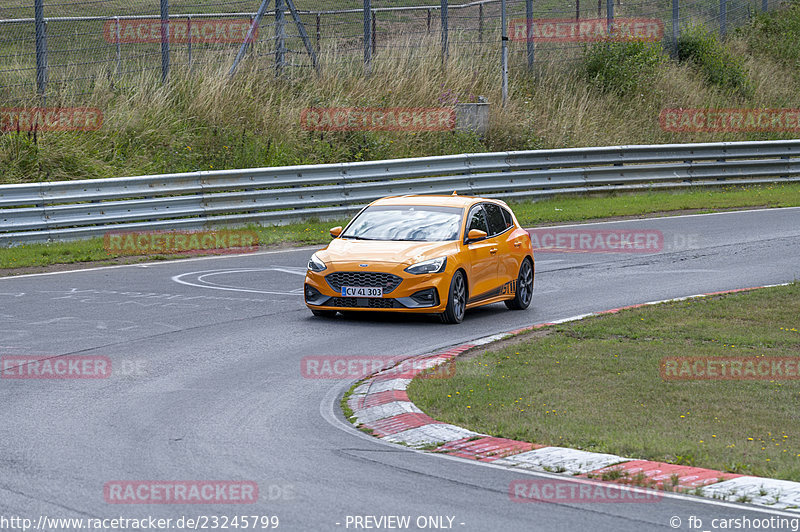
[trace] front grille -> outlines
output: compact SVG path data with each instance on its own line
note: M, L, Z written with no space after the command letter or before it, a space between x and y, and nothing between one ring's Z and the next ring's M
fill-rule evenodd
M377 309L400 308L406 308L392 298L363 298L341 297L334 297L323 304L326 306L344 308L368 308Z
M384 294L389 293L395 289L401 283L402 278L392 274L376 272L333 272L324 277L333 290L340 293L342 286L355 287L381 287Z

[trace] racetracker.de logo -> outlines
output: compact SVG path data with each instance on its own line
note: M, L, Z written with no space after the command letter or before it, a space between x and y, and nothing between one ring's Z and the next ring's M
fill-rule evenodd
M34 107L32 108L0 108L0 132L28 132L37 131L41 132L62 131L94 131L99 130L103 123L103 114L98 108L78 107Z
M587 42L610 41L660 41L664 34L664 23L657 19L633 18L617 18L609 25L607 19L603 18L578 20L572 19L521 19L512 19L509 24L509 39L515 41L552 42Z
M0 378L7 379L105 379L111 375L111 359L106 356L81 355L45 356L17 356L5 355L0 358Z
M165 29L165 33L170 43L203 43L207 44L242 43L246 38L252 22L248 19L201 19L177 19L171 20ZM106 21L104 28L104 39L109 43L162 43L162 24L160 19L140 19L130 20L123 19ZM256 41L258 29L256 28L249 42Z
M451 108L343 108L307 108L302 111L300 117L301 126L304 130L313 131L411 131L415 132L430 131L450 131L455 129L456 119L455 110Z
M770 357L760 356L738 357L664 357L660 363L660 373L663 380L800 380L800 357Z
M252 504L258 501L259 495L258 485L251 481L112 481L105 484L103 489L105 501L110 504Z
M574 482L545 479L526 479L511 481L509 488L509 497L512 502L524 503L531 502L562 503L635 503L658 502L662 497L661 491L648 489L627 489L611 484L603 484L584 482Z
M663 232L656 230L600 230L573 228L568 229L554 228L529 229L533 248L535 252L577 252L600 253L656 253L662 251L664 246Z
M301 373L304 379L360 379L381 372L381 376L387 378L451 378L455 373L455 362L451 360L444 360L435 358L421 359L399 360L395 357L377 356L306 356L301 359Z
M104 248L109 254L120 255L184 254L222 254L229 253L233 254L255 252L258 248L258 235L255 231L245 230L221 230L217 231L187 231L109 232L104 235Z
M748 109L742 108L708 109L689 108L685 109L663 109L659 116L659 124L662 130L669 132L800 132L800 109Z

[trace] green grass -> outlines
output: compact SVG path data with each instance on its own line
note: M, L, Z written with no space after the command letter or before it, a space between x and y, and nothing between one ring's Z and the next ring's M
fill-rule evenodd
M580 196L563 196L535 202L520 202L511 204L521 224L526 227L543 224L590 220L618 216L633 216L654 213L687 210L698 210L706 212L722 209L755 206L779 207L800 206L800 184L710 188L678 192L656 192L598 197ZM101 238L45 244L29 244L7 248L0 248L0 270L49 265L101 261L108 261L120 255L106 253ZM322 222L314 220L303 223L268 227L248 226L258 233L260 245L264 247L282 245L296 246L318 244L326 244L330 239L328 229L334 226L347 224L347 219ZM171 258L166 256L123 258L125 262Z
M414 380L408 390L410 398L431 417L484 433L548 445L555 445L753 475L800 481L800 382L796 380L754 381L662 381L659 371L661 358L673 356L797 356L800 351L800 283L787 286L641 308L544 329L536 337L458 362L452 379Z

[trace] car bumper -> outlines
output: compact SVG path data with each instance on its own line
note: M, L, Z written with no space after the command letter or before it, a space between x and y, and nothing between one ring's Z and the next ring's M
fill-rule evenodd
M446 307L451 273L447 271L436 274L414 275L396 271L397 265L391 268L376 268L358 273L387 273L401 278L401 282L393 290L384 293L383 298L355 297L344 297L326 280L326 276L339 272L352 272L353 268L345 269L328 269L322 272L307 272L304 287L304 296L306 304L310 309L328 310L367 311L371 310L395 312L428 313L442 313Z

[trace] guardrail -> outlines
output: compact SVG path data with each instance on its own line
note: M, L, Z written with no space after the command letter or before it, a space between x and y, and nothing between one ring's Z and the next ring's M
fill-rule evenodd
M645 189L788 182L800 181L800 140L602 147L471 154L365 162L233 170L0 186L0 245L95 237L110 231L192 229L249 224L281 224L313 218L346 217L371 201L386 195L452 193L487 196L511 200L549 197L558 194L604 192Z

